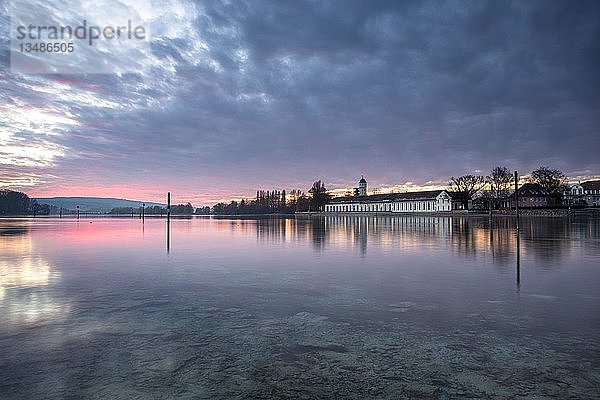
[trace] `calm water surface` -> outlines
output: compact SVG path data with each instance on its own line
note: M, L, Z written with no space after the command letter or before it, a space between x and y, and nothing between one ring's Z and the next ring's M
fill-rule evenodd
M0 399L59 399L68 398L139 399L322 398L600 398L600 219L522 218L519 238L510 219L406 217L328 217L309 219L172 219L168 231L165 219L41 219L0 219Z

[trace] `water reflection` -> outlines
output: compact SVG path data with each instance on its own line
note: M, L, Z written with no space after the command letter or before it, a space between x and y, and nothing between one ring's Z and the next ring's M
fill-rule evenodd
M58 278L58 273L51 270L50 266L45 260L40 257L21 255L20 259L9 261L5 259L0 260L0 287L4 288L15 287L19 287L23 288L30 287L35 287L47 285L54 279Z
M521 275L520 254L520 237L517 232L517 236L516 240L517 244L516 251L516 278L517 286L518 290L520 288L521 280Z
M241 229L246 232L251 229L256 231L256 238L259 242L280 243L287 243L309 242L317 252L323 251L327 240L327 228L324 218L306 218L302 219L286 218L261 218L261 219L249 221L245 220L236 221L232 226L237 226L241 223L245 228Z
M492 258L494 265L514 268L517 254L533 259L540 265L549 267L569 254L575 246L583 245L583 251L597 253L600 249L600 245L596 239L600 234L600 222L595 219L572 220L549 218L521 218L519 234L516 233L516 221L509 217L480 218L448 216L361 216L334 215L306 218L289 218L237 219L219 221L221 228L229 229L234 233L256 236L258 241L276 243L310 242L317 254L332 249L355 249L360 257L365 257L370 246L385 249L449 249L454 253L468 259L476 259L483 256Z
M171 242L170 233L171 233L170 228L170 216L168 216L166 222L166 250L168 255L170 252L170 246Z
M60 273L52 267L46 259L34 251L33 239L29 234L28 226L23 226L2 226L0 237L0 247L2 251L0 258L0 306L4 311L0 317L0 321L6 324L34 323L43 319L54 318L65 313L65 307L53 300L45 288L60 280Z
M18 235L16 230L11 230L10 235L0 234L0 248L2 248L2 253L0 257L0 286L2 290L12 287L33 287L46 285L58 277L57 272L53 272L48 262L40 256L33 253L33 245L31 236L27 235L28 229L20 229Z
M518 236L513 219L417 216L325 216L314 218L279 218L245 219L224 218L162 219L68 219L27 222L0 220L0 352L1 398L84 398L97 396L143 398L295 398L311 389L306 397L455 398L594 398L598 383L591 371L599 370L598 263L600 231L597 220L522 219Z

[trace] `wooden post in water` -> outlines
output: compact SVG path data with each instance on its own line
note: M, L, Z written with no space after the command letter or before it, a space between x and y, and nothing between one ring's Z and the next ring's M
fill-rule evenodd
M62 218L62 212L63 208L61 207L60 206L59 214L59 218Z
M77 218L79 221L80 217L80 206L78 205L76 206L77 210Z
M516 229L519 230L519 208L518 204L519 200L518 191L518 173L516 170L514 173L515 194L515 200L516 220Z
M519 220L519 212L518 203L519 199L518 192L518 173L516 170L514 173L515 195L516 224L516 270L517 278L516 276L517 285L517 289L521 288L520 287L520 243Z
M171 201L171 195L169 191L167 194L167 225L166 230L167 228L166 237L166 244L167 254L171 253L170 252L170 221Z
M167 194L167 218L171 217L170 216L171 206L171 195L169 191Z
M145 216L145 203L142 203L142 211L141 215L142 221L144 220Z

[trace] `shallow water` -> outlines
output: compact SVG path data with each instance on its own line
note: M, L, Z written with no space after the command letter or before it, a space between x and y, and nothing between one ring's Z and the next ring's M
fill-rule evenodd
M0 399L109 398L113 399L220 398L600 398L600 219L523 218L518 239L511 219L443 217L374 217L327 217L308 219L172 219L168 225L164 219L83 218L76 219L0 219Z

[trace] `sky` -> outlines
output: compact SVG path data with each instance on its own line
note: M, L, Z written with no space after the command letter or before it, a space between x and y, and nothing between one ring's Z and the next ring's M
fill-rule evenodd
M372 187L416 188L445 186L451 176L486 174L498 164L525 175L542 164L561 169L572 180L600 177L600 1L278 1L123 1L101 0L93 3L116 21L135 19L148 28L147 47L134 56L110 61L125 68L114 72L33 74L10 67L11 11L9 2L0 2L0 187L24 191L34 197L65 196L100 196L164 202L165 192L171 191L175 202L192 202L196 207L234 198L252 197L257 189L307 189L319 178L331 189L353 187L363 173ZM92 19L86 7L63 7L63 2L14 0L13 6L29 15L70 20ZM71 61L82 55L74 52Z

